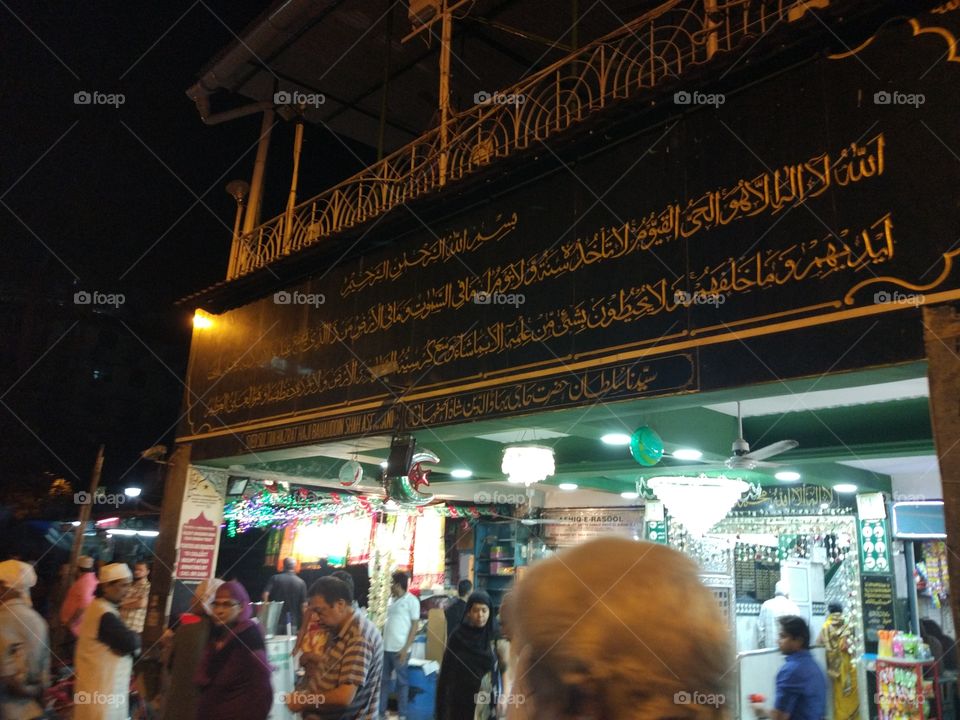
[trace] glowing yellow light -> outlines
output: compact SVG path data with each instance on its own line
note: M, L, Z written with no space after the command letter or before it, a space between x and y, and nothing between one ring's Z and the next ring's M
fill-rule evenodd
M195 311L193 319L193 324L196 329L208 329L214 326L213 320L210 315L199 309Z

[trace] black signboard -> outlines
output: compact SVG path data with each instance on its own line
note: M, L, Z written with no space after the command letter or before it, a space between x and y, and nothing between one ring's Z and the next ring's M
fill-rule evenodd
M878 638L877 631L895 628L893 581L890 575L873 575L865 576L862 581L863 615L865 634L865 639L869 642L877 642Z
M178 433L180 440L222 439L216 450L198 445L198 457L301 444L391 430L399 426L392 395L403 388L407 429L621 399L712 389L733 384L875 365L923 357L917 309L921 303L960 297L960 273L954 268L960 213L956 199L960 167L950 156L960 154L960 64L951 61L944 35L895 22L854 54L818 58L726 96L724 104L691 109L663 125L611 142L609 147L436 226L394 237L382 250L319 272L310 280L214 318L212 328L194 331L186 417ZM924 18L926 24L960 25L956 11ZM900 335L905 317L918 329L908 343ZM389 224L368 231L388 239Z

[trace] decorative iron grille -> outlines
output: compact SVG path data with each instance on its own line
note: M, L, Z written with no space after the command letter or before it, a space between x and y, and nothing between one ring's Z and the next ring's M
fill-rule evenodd
M452 116L448 122L446 148L442 144L439 126L376 164L260 226L241 238L229 280L243 276L342 231L363 223L402 204L465 177L499 159L563 132L612 103L633 97L683 75L689 67L706 64L719 53L731 52L750 38L759 37L784 24L799 20L808 10L827 6L831 0L671 0L499 94L524 101L478 105Z

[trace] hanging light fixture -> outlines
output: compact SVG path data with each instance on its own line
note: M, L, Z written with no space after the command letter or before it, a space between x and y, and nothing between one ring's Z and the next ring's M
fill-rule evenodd
M555 462L553 448L536 445L513 445L504 448L501 470L506 475L509 482L528 486L544 480L555 473Z
M697 477L681 476L660 476L649 479L646 485L653 491L669 512L672 517L681 523L690 534L699 538L724 518L747 491L751 489L751 485L738 478L728 478L723 476L711 477L702 474Z

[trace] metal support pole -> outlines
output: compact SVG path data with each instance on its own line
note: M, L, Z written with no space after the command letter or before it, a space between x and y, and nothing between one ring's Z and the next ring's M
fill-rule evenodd
M240 247L241 242L240 227L244 207L242 199L237 204L233 233L233 238L227 274L227 280L232 279L237 273L237 266L239 261Z
M444 0L442 10L443 15L442 22L440 57L440 85L439 98L440 120L440 152L439 183L441 187L445 186L448 175L449 144L448 135L448 126L450 111L450 61L452 30L452 12L447 5L447 0Z
M918 602L916 582L914 578L914 570L916 563L914 545L912 540L904 539L904 554L906 566L908 608L910 615L910 620L911 632L919 637L920 634L920 627L918 609Z
M392 46L394 23L394 11L397 0L387 0L388 9L386 21L385 53L384 68L384 79L382 91L378 134L377 153L377 161L383 160L384 155L385 131L388 108L388 95L392 66Z
M579 0L571 0L571 12L572 16L571 33L571 45L572 51L579 50Z
M297 197L297 190L300 159L302 149L304 126L302 113L296 120L293 156L293 164L291 182L284 222L283 249L284 254L288 254L291 250L290 243L292 236L294 213Z
M243 234L247 235L259 224L265 169L271 135L274 122L274 109L264 111L253 173L251 179L250 195L243 226Z

